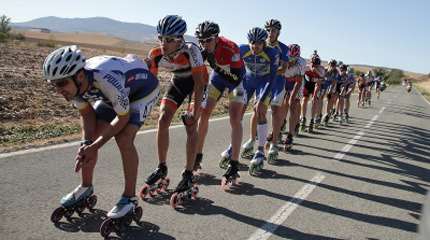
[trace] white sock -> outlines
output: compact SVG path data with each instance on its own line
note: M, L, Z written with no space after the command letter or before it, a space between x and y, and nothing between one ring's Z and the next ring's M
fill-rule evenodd
M265 124L257 124L257 128L258 144L259 147L264 147L264 145L266 141L268 132L267 123L263 123Z

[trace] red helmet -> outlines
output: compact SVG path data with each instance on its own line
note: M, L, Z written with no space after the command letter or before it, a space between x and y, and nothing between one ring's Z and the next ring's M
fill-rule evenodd
M300 57L300 46L297 44L291 44L290 46L289 44L289 49L288 56L291 57Z

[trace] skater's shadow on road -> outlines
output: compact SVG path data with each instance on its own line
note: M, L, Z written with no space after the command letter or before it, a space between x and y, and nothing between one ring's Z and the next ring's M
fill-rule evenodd
M99 232L100 227L102 223L106 218L106 211L98 209L94 209L93 212L87 213L89 212L82 213L81 217L75 217L73 216L68 220L57 223L55 226L60 229L67 232ZM138 226L132 225L126 228L124 232L122 232L120 236L111 236L105 239L125 239L129 240L138 239L156 239L165 240L176 239L170 236L159 232L160 227L154 224L145 221L141 221L136 225Z
M259 228L265 225L264 229L268 229L274 235L278 236L282 238L287 238L295 240L339 240L341 239L317 235L309 234L304 232L281 225L271 223L264 220L251 217L224 207L215 205L213 201L209 199L203 198L198 198L198 199L187 205L183 208L177 211L185 214L216 215L223 215L228 218ZM245 183L241 183L240 191L246 191L250 190L252 193L254 186L251 184Z
M169 205L170 203L170 196L172 195L173 191L172 189L168 189L163 192L158 193L155 195L151 197L147 196L144 200L146 203L154 205Z
M221 181L220 179L216 178L216 176L206 173L202 174L201 173L198 177L197 175L196 181L198 185L204 185L208 186L213 185L219 185Z
M126 228L127 229L123 232L122 232L120 236L110 236L104 239L115 240L120 240L118 239L125 240L144 239L165 240L169 240L176 239L173 237L159 232L160 228L159 226L148 222L142 221L140 221L137 225L139 226L136 226L132 225Z
M80 231L85 232L99 232L99 229L101 224L104 220L106 217L106 211L98 209L95 209L91 212L86 212L82 213L80 217L76 217L75 215L71 217L67 220L63 217L64 221L59 222L55 224L56 227L61 230L68 232L76 232Z

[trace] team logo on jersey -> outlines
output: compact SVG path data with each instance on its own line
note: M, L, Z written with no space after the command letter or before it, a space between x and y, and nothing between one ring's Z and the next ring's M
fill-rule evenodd
M120 91L121 91L123 87L122 85L116 78L109 74L105 74L103 78L104 79L111 84L117 89Z

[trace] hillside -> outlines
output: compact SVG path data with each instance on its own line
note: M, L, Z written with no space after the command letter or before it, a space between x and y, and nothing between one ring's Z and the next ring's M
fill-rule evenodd
M104 17L78 18L63 18L51 16L49 17L44 17L35 19L27 22L14 23L10 24L15 28L25 29L34 28L45 28L55 32L74 33L78 32L83 33L98 33L131 41L140 42L152 41L156 40L156 27L150 25L139 23L132 23L119 21ZM195 38L191 36L186 36L186 39L190 41L195 41ZM155 26L158 23L154 22Z

